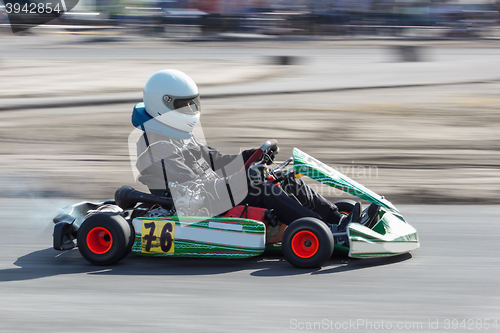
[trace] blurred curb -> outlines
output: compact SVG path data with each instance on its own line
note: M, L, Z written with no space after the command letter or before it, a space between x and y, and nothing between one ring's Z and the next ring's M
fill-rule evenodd
M1 100L0 111L8 111L32 109L59 108L69 107L90 106L94 106L112 104L130 103L134 101L138 102L142 101L142 93L138 94L134 93L128 93L126 94L115 94L81 97L75 97L31 98L25 98L7 99Z
M100 105L138 103L142 101L142 92L138 93L125 93L80 97L41 98L19 99L8 99L0 100L0 111L9 111L33 109L59 108L70 107L98 106ZM481 84L495 82L499 81L500 79L488 80L436 83L403 84L372 86L349 87L300 90L302 89L282 91L263 91L223 93L204 93L200 90L201 99L215 99L257 96L295 94L321 93L379 89L411 88L440 86L447 86L471 84Z

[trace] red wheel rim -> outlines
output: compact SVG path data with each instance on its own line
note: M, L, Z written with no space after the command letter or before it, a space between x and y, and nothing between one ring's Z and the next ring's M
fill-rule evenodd
M292 250L298 257L303 258L310 258L314 256L317 252L319 247L319 243L318 239L314 233L310 231L301 231L293 236L291 243Z
M103 254L109 251L113 244L113 239L111 233L106 229L102 227L96 227L91 229L87 236L86 240L89 250L96 254Z

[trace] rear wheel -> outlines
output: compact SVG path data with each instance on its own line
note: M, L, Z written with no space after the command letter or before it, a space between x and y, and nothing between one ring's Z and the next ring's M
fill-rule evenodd
M320 220L313 218L301 218L290 224L285 230L282 240L282 248L285 258L293 265L300 268L305 268L320 267L329 260L333 252L334 242L332 234L326 225Z
M111 265L120 261L129 253L131 248L130 244L132 231L130 226L122 216L111 213L97 213L87 218L79 228L77 238L79 251L86 260L95 265Z

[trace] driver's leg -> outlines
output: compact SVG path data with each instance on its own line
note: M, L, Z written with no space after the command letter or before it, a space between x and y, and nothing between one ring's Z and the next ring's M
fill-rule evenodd
M276 215L281 222L288 225L297 219L304 217L312 217L322 220L321 216L300 204L300 203L288 196L282 189L267 181L263 184L255 187L250 186L248 194L241 204L248 204L252 206L260 207L269 209L273 209Z
M297 198L303 206L313 211L319 215L324 222L331 224L338 224L342 217L335 204L334 204L315 191L302 180L295 177L295 173L293 172L285 178L282 184L283 189L286 193L291 194Z

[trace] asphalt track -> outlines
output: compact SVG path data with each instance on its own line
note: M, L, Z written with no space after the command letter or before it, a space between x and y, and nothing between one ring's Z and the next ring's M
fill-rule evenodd
M61 253L51 248L52 218L60 207L71 202L66 199L0 199L0 331L5 332L232 332L276 332L307 331L308 325L316 325L316 331L344 330L445 331L454 318L476 328L500 321L500 292L497 279L500 275L499 206L399 206L402 213L419 232L422 247L410 254L390 258L371 260L358 260L335 256L321 269L295 269L280 256L266 256L241 260L146 258L131 254L120 263L110 267L95 267L86 262L77 250ZM462 326L452 331L465 331Z

